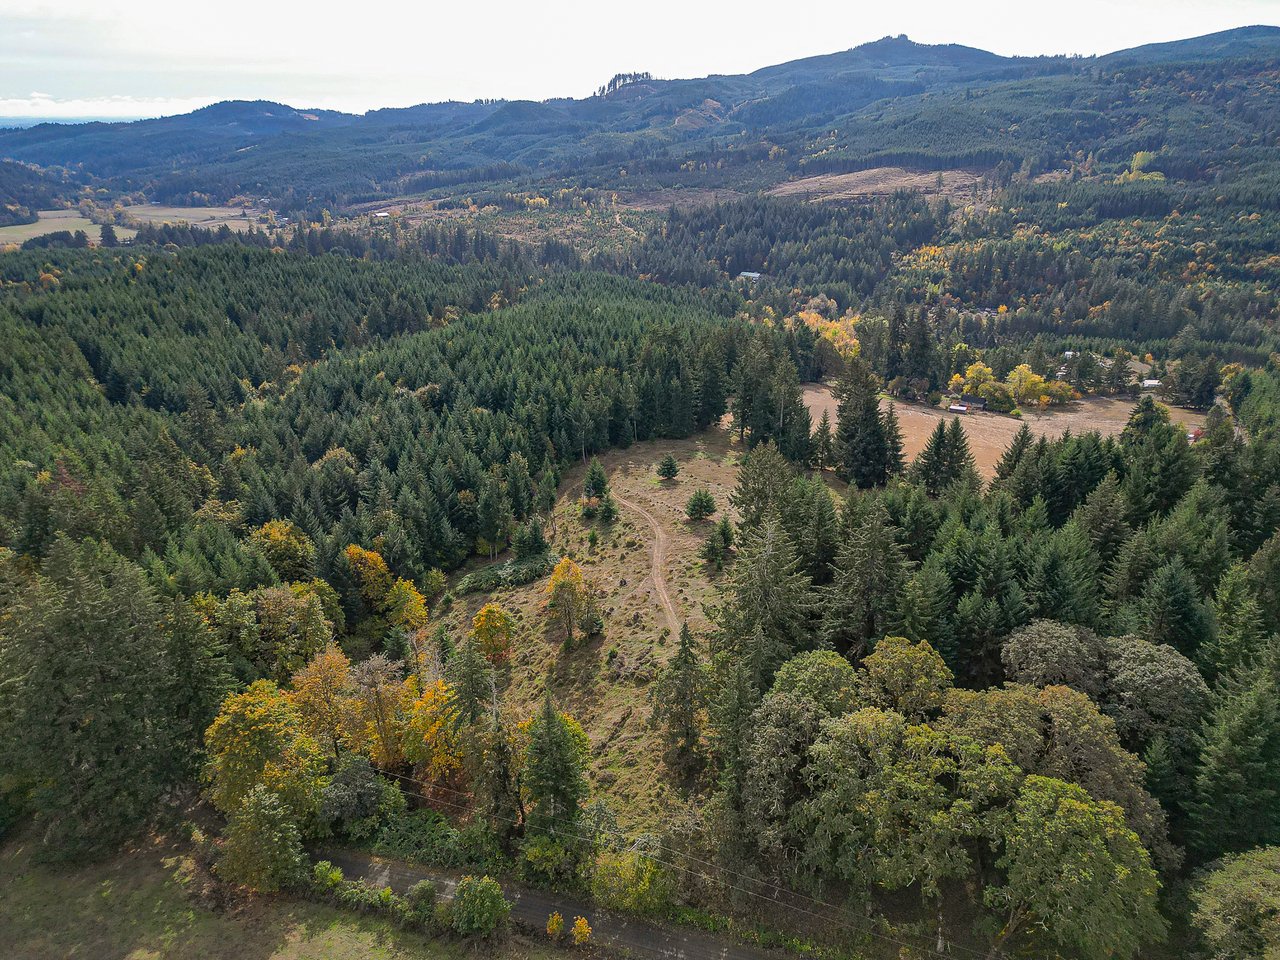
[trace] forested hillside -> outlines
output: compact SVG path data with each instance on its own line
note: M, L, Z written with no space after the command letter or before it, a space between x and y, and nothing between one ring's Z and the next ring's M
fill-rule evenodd
M621 73L588 100L427 105L357 117L263 103L223 104L181 118L0 133L0 152L76 173L3 165L10 218L90 189L109 220L137 199L269 198L260 230L144 223L133 240L47 237L0 254L0 832L6 862L82 889L76 865L132 863L165 848L192 917L314 900L454 944L482 936L503 957L598 943L638 950L698 926L706 950L874 960L972 955L1083 960L1272 958L1280 945L1280 361L1275 28L1255 28L1091 59L1016 58L894 39L738 76L674 82ZM34 889L7 882L32 954ZM391 209L353 206L407 192Z

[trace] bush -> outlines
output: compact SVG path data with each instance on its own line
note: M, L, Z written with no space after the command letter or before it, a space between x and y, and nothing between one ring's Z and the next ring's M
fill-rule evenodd
M304 855L299 828L278 796L259 783L247 794L231 817L216 870L223 879L262 892L274 892L303 878Z
M500 930L506 923L510 913L511 905L504 897L500 885L488 876L478 878L467 876L460 881L450 909L453 929L464 936L489 936Z
M493 593L502 588L518 586L530 583L549 574L555 564L550 553L544 553L526 558L511 560L468 574L459 581L455 593L459 596L477 592Z
M437 892L435 884L428 880L423 880L414 884L407 890L404 900L410 918L414 921L425 926L430 925L434 918L436 910Z
M312 878L314 890L322 894L333 894L344 882L343 870L326 860L317 862L312 868Z
M438 813L427 811L416 811L388 819L372 848L374 853L395 858L450 867L463 866L469 862L463 847L459 831Z
M577 844L567 843L542 835L534 835L526 838L522 846L519 867L521 877L529 883L546 887L562 887L576 884L581 862L581 852Z
M572 929L572 939L575 946L582 946L588 943L592 934L592 930L585 917L580 916L575 918Z
M648 916L664 916L670 913L675 901L675 887L665 869L648 857L634 850L620 853L603 853L597 861L592 880L592 895L602 906Z
M562 915L558 912L553 912L549 917L546 924L546 931L549 937L554 940L558 940L563 936L564 930L564 921Z

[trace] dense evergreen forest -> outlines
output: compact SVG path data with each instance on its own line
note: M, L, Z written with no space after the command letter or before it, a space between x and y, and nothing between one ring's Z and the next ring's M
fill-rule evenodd
M0 167L9 220L98 188L199 201L270 190L298 221L257 231L145 224L130 245L53 235L0 260L0 834L59 862L109 857L147 831L181 833L202 878L218 889L309 896L441 935L491 934L507 925L503 884L539 885L630 915L687 923L824 957L1266 958L1280 951L1280 361L1274 31L1261 28L1094 59L1014 58L894 40L738 77L679 82L621 73L584 102L440 104L355 118L230 104L144 126L145 141L105 124L0 134L0 150L51 165ZM617 616L589 562L629 512L607 454L647 442L654 488L677 490L690 441L724 444L725 495L693 487L679 523L700 550L666 560L676 576L709 585L701 621L660 631L642 668L625 675L616 641L639 622ZM839 199L766 193L775 181L891 164L931 173L966 168L968 187ZM556 226L564 210L617 226L614 189L672 187L734 187L735 200L674 204L608 250ZM645 823L627 816L592 763L635 710L648 719L627 748L651 753L661 813ZM446 904L429 884L398 894L358 883L311 853L329 844L469 873ZM384 196L409 184L458 218L332 217L312 207ZM1085 402L1131 410L1114 428L1041 435L1042 423ZM512 699L521 644L554 652L533 711ZM965 422L1013 424L1025 420L985 478ZM635 684L626 715L605 731L579 722L604 685ZM714 93L729 105L707 132L661 132ZM937 419L916 456L904 454L903 405ZM410 163L417 123L430 123L441 168ZM811 416L804 388L829 383L836 415ZM555 914L546 933L585 944L591 932ZM507 608L521 588L537 596L533 617ZM546 228L503 233L510 212ZM246 129L265 149L239 156Z

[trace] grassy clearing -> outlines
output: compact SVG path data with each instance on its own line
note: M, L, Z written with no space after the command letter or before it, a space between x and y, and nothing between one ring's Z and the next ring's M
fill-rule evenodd
M1106 398L1090 398L1046 413L1027 412L1022 419L994 413L976 413L959 416L980 474L987 480L993 479L997 463L1024 422L1034 435L1057 439L1069 430L1074 434L1098 430L1103 436L1118 435L1126 425L1137 400ZM908 464L920 451L940 420L950 420L954 415L942 409L919 404L897 403L895 408L903 436L904 453ZM836 402L830 387L810 384L804 388L804 398L816 425L824 409L829 415L834 430L837 421ZM1167 407L1171 421L1191 429L1204 426L1207 417L1204 413Z
M596 525L597 547L592 551L588 540L592 526L581 521L575 504L584 468L580 465L565 476L564 495L556 509L553 551L573 557L600 591L605 617L604 637L565 653L558 637L548 634L545 612L546 578L523 587L462 597L444 617L457 638L465 633L478 609L491 599L509 609L517 623L513 660L506 670L505 704L515 717L531 716L549 680L556 699L582 723L592 742L592 789L612 802L624 828L650 829L659 823L672 791L663 772L655 733L649 726L648 685L676 648L652 579L654 532L647 519L619 503L619 519L611 526ZM717 588L697 554L707 530L728 508L728 498L736 482L739 451L725 431L713 430L688 440L648 442L602 456L614 495L637 505L656 520L666 547L662 570L677 619L703 635L710 626L706 608ZM692 525L684 518L685 503L698 486L711 490L720 512L708 523ZM675 456L681 470L674 482L659 481L653 468L669 452Z
M216 229L224 224L234 231L246 231L257 222L254 212L241 207L180 207L151 204L140 204L125 208L128 219L154 224L171 223L184 223L210 229Z
M139 845L103 863L72 868L33 862L29 838L17 837L0 846L0 954L9 960L112 960L151 960L328 960L462 960L478 956L474 948L399 930L383 921L293 899L260 897L216 908L193 894L192 866L183 847L157 841ZM479 955L512 960L546 960L563 955L548 947L516 937Z
M63 230L72 231L83 230L93 242L98 240L100 230L99 226L80 215L79 211L75 209L39 210L36 223L11 225L0 227L0 245L11 243L21 243L32 238ZM135 231L119 226L116 230L118 236L122 238L134 236Z

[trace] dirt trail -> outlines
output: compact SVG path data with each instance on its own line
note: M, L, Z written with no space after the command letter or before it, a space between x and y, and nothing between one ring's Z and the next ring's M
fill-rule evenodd
M670 633L674 636L679 633L679 619L674 605L671 599L666 578L666 556L670 538L654 516L637 504L615 493L614 497L619 503L641 515L650 526L653 536L651 571L656 596L664 611Z

